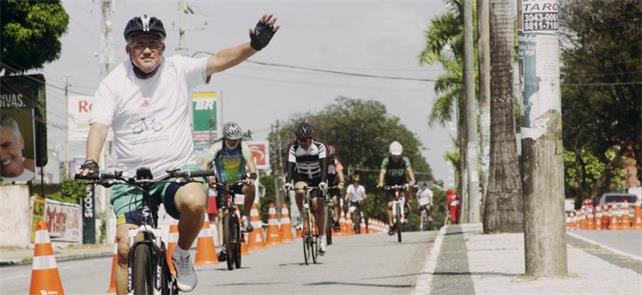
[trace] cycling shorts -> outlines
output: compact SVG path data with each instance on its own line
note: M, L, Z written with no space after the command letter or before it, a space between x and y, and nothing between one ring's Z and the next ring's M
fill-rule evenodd
M142 203L143 193L137 188L127 185L121 184L117 184L112 187L112 196L110 201L117 219L117 225L124 224L128 224L141 225L143 220L142 209ZM180 214L175 204L174 199L176 193L181 185L174 183L159 183L152 186L149 192L152 199L152 209L157 208L161 203L165 206L165 211L172 217L176 219L180 219ZM192 163L180 166L180 171L195 171L202 170L200 166ZM199 180L204 193L206 190L205 179L201 178L194 179Z
M226 197L223 191L223 190L218 189L217 192L217 196L216 200L217 208L223 208L226 200ZM230 201L234 202L235 193L236 194L243 194L242 190L243 186L233 186L231 189L232 196L232 200Z

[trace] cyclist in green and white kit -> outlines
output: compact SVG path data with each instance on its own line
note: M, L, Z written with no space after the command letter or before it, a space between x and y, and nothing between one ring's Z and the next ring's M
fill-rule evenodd
M243 210L241 211L243 227L246 232L251 232L253 228L248 218L255 195L255 187L254 182L257 177L256 169L251 150L247 144L242 141L242 130L240 126L233 122L226 122L223 128L224 137L219 141L212 145L205 156L204 168L209 169L215 168L217 177L210 177L209 182L212 187L215 187L216 182L233 183L242 179L246 180L242 188L234 193L240 193L245 196ZM223 231L222 218L223 210L218 210L218 216L217 229L219 241L222 241L222 235ZM223 208L224 199L223 192L217 191L217 208ZM220 247L218 253L219 261L225 261L227 256L220 242ZM249 178L245 177L249 172Z

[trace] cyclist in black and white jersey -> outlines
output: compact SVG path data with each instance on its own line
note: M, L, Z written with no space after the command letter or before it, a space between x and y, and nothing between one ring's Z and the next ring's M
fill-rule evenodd
M295 198L298 209L302 209L305 192L303 188L307 186L318 186L325 191L327 190L327 176L328 166L326 154L326 146L322 143L312 139L312 128L308 123L304 122L297 125L295 132L296 137L296 141L289 149L287 170L286 186L291 187L293 186L296 192ZM312 191L312 210L315 214L316 221L322 221L326 217L323 208L325 199L317 197L317 191ZM317 226L319 235L320 254L324 254L327 246L324 236L325 230L324 222L317 222Z

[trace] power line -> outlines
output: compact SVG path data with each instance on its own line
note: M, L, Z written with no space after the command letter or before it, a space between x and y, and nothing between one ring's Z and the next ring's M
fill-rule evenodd
M316 72L327 73L346 76L351 76L369 78L373 78L395 80L409 81L430 82L435 82L435 79L422 78L406 77L393 76L381 75L358 73L341 71L325 69L292 65L283 64L277 63L263 62L251 60L247 59L245 62L251 63L264 66L276 67L283 68L301 70ZM210 52L204 51L196 51L192 56L199 54L204 54L213 55L215 54Z

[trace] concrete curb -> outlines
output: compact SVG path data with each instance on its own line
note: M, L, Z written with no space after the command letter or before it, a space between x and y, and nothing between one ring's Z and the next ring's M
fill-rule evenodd
M629 253L616 249L610 247L605 245L589 239L576 234L572 232L567 231L567 234L572 237L583 241L610 251L619 255L625 256L632 259L642 262L642 257L639 257Z
M414 289L411 294L420 295L425 295L430 294L430 292L433 274L436 268L438 259L446 230L449 225L444 225L440 230L429 254L426 258L424 265L421 271L421 275L417 278Z
M86 254L67 255L56 257L55 256L56 262L60 262L85 259L109 257L113 256L113 252L102 252L98 253ZM26 257L19 259L12 259L0 261L0 267L12 266L27 265L33 264L32 263L31 257Z

